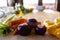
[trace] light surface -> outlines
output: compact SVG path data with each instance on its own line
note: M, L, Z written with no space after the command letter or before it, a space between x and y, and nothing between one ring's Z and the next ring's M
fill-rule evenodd
M24 7L27 8L33 8L37 6L38 6L38 0L23 0Z
M2 7L5 6L3 7L7 6L7 0L0 0L0 7Z

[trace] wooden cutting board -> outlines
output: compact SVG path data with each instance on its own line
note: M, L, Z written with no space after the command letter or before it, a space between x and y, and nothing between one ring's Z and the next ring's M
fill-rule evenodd
M28 36L26 36L14 35L10 35L2 37L0 37L0 40L60 40L60 39L57 39L56 37L46 34L43 36L32 34ZM42 22L43 25L44 20L47 19L54 21L55 18L60 17L60 12L54 12L56 11L49 13L41 12L31 13L23 15L23 17L28 19L33 18L37 19L37 20Z

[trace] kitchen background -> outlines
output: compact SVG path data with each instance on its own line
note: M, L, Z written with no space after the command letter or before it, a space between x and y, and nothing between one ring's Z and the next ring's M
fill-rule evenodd
M45 6L45 9L57 10L60 11L60 10L59 6L60 8L59 0L0 0L0 7L4 7L11 6L15 6L17 2L18 3L23 4L25 8L34 8L39 5Z

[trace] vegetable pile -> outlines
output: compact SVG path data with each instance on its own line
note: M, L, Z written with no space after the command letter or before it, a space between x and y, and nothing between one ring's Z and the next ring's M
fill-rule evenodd
M27 19L29 20L22 18L21 18L17 20L12 20L8 22L9 26L14 29L13 32L14 35L17 34L24 36L26 36L30 34L32 30L33 28L35 32L35 34L41 35L45 35L46 29L46 27L41 25L41 22L39 22L35 19Z
M44 21L44 25L41 25L41 20L39 23L36 19L32 18L30 19L20 18L12 20L15 16L13 13L12 15L8 16L1 21L0 24L0 36L9 34L10 33L14 34L12 35L17 35L26 36L30 35L32 30L34 30L34 33L38 35L45 35L45 34L47 30L48 34L55 36L58 38L60 38L60 18L56 18L55 21L56 22L49 21L51 20L46 20ZM12 29L14 30L11 30Z
M11 28L8 26L7 22L13 18L14 17L14 13L13 15L9 15L9 17L7 17L2 20L1 19L0 26L0 36L3 36L9 34L11 32Z
M22 17L23 14L31 13L33 10L33 8L28 8L28 9L23 6L23 5L19 5L21 6L15 7L15 14L20 17Z
M23 13L28 13L32 12L33 9L31 8L32 9L27 9L23 7L25 6L21 5L20 8L21 9Z
M45 25L47 29L48 34L55 36L58 38L60 38L60 18L57 18L56 17L55 22L53 22L49 20L45 20Z

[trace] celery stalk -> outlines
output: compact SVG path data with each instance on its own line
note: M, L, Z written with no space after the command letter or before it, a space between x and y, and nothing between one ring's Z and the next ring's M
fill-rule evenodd
M14 19L12 18L16 15L15 14L11 14L13 15L10 15L6 18L5 19L2 23L2 24L6 24L7 22L8 21L12 19Z

